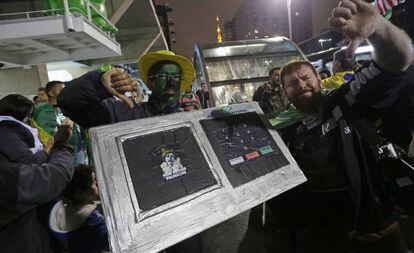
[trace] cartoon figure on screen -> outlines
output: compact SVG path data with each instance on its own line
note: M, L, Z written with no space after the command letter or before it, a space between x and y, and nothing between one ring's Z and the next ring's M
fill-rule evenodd
M174 154L172 150L163 147L161 150L162 150L162 154L163 160L162 164L160 166L163 171L163 177L167 180L169 180L186 174L186 167L185 167L181 164L180 157L178 157Z

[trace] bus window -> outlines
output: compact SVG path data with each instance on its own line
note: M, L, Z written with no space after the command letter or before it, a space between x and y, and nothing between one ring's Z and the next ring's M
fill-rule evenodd
M206 81L210 91L210 103L214 106L251 101L255 90L267 80L269 70L275 67L282 66L293 60L300 60L307 59L296 45L288 39L283 37L274 37L276 38L235 41L221 43L200 45L195 45L195 54L196 76L200 74L200 78Z

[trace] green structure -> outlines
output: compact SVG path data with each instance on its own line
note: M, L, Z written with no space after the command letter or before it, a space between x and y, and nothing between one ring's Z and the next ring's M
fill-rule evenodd
M75 13L80 13L86 17L88 16L87 7L87 1L95 8L90 8L93 23L99 27L104 31L109 32L113 34L117 33L118 29L110 23L106 22L107 14L105 3L106 0L88 0L90 1L82 0L67 0L70 12ZM64 14L64 0L42 0L42 5L45 10L52 10L46 12L47 15L51 15Z

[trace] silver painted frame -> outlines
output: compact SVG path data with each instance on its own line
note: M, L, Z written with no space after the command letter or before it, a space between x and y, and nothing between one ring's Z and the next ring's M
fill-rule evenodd
M146 118L97 127L90 129L90 134L96 169L97 180L100 188L102 204L110 238L111 247L113 252L157 252L188 238L264 202L306 181L305 177L276 131L269 128L269 132L288 160L290 164L235 188L229 182L199 121L211 117L211 112L218 108L211 108L200 111L177 113L159 117ZM183 126L189 126L218 184L145 212L141 212L135 193L122 148L122 142L129 138L172 129ZM263 117L263 113L256 102L228 106L234 112L242 112L255 111Z

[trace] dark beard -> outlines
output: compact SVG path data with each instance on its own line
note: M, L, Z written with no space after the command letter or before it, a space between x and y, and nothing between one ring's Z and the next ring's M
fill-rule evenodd
M314 112L318 111L318 108L323 104L324 98L324 97L320 90L319 92L313 95L310 102L309 103L305 105L297 103L293 103L295 107L299 110L303 112Z

